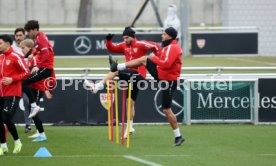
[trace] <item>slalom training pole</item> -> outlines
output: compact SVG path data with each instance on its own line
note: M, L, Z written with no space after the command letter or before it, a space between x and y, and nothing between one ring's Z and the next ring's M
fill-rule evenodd
M123 146L124 142L125 139L124 138L124 129L125 123L124 125L125 116L126 102L126 91L124 88L122 91L122 130L121 143Z
M110 96L109 85L109 81L107 81L107 95L108 109L108 140L111 140L111 133L110 118L110 111L111 103Z
M127 121L127 130L128 128L127 135L127 145L126 145L128 149L130 146L130 120L131 106L131 91L132 87L130 86L133 84L129 83L128 90L128 106Z
M113 81L111 81L110 94L111 105L110 112L111 110L110 115L111 130L111 141L114 141L114 102L113 104L114 98L114 88L113 90L114 86Z
M119 144L119 125L118 110L118 84L116 80L115 83L114 87L115 89L114 88L115 94L115 111L116 125L116 143Z

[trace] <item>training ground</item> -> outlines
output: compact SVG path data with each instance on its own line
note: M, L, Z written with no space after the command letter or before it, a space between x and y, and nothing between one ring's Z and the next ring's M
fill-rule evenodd
M156 166L160 165L167 166L240 166L273 166L276 162L276 126L270 125L230 124L194 124L187 126L180 124L182 134L186 137L186 141L181 147L173 147L173 133L169 125L135 125L136 133L130 138L130 148L108 141L108 135L107 126L67 127L46 126L45 129L49 141L40 143L33 143L24 132L24 127L18 127L19 134L23 144L21 153L14 155L11 153L13 149L13 142L10 135L8 144L10 152L6 155L0 158L0 166L25 166L30 165L49 166L55 165L60 166L64 165L69 166L74 165L83 166L88 165L103 166L134 166L151 165ZM236 57L230 58L220 57L196 58L188 57L183 59L183 67L196 66L276 66L276 57ZM108 63L107 58L84 58L78 59L62 58L55 60L55 67L107 67ZM34 158L33 156L40 147L46 147L54 157L51 158ZM261 71L246 71L249 73L256 73ZM262 71L260 72L272 73L276 71ZM230 70L225 72L233 73ZM234 71L239 73L242 71Z

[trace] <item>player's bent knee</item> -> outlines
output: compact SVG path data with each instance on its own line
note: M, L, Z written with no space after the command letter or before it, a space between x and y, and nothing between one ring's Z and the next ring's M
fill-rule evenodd
M147 61L147 57L145 56L144 56L140 58L141 60L141 64L145 66Z
M115 71L117 72L113 72L115 76L118 76L119 75L119 71Z

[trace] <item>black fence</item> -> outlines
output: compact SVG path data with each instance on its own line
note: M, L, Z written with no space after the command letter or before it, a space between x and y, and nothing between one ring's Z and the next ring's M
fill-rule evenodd
M100 91L96 94L93 94L83 86L83 79L65 79L57 81L57 87L54 92L54 99L50 100L43 98L41 102L41 107L44 111L40 112L39 116L40 116L44 123L65 124L86 124L99 125L106 124L107 118L107 94L106 89ZM143 90L140 90L136 103L136 113L134 121L136 123L164 123L168 121L162 111L160 89L157 88L157 83L153 83L147 80L149 86ZM258 105L258 109L259 122L276 122L276 79L264 78L266 79L259 79L258 83L259 101L253 102ZM172 109L177 116L178 122L183 122L185 109L186 108L183 87L178 87L178 88L173 97ZM23 112L24 111L23 100L20 100L20 108L13 119L17 123L24 123ZM119 121L121 121L122 105L122 90L119 90L118 99L119 97ZM193 100L192 100L186 102L199 103ZM211 114L213 112L209 110L207 114ZM202 114L205 119L206 115ZM155 88L151 88L152 84ZM217 96L223 96L221 94ZM230 113L234 113L231 110ZM242 111L243 113L247 112ZM238 118L240 118L239 114Z
M75 79L67 80L58 80L57 87L54 92L54 99L50 100L45 99L45 97L41 103L41 107L45 110L41 112L40 111L39 115L44 123L65 124L93 124L97 125L106 124L107 118L107 94L106 89L100 91L96 94L92 94L91 92L86 90L83 86L83 79ZM137 123L163 123L168 121L163 113L160 100L161 100L160 90L156 89L152 89L149 87L144 90L139 91L139 94L136 103L136 112L134 122ZM183 121L183 112L184 108L183 103L183 89L178 88L173 97L173 101L172 108L177 116L178 121L181 122ZM15 114L14 121L17 123L24 123L23 112L24 107L21 99L21 109ZM121 122L122 96L122 92L123 91L119 90L119 119Z
M191 54L194 55L223 55L227 54L232 55L251 54L258 54L258 34L257 32L253 33L243 33L239 32L223 33L211 32L207 33L201 32L203 33L192 33L191 38L192 43Z
M105 46L105 36L108 34L103 34L99 33L95 34L83 33L79 33L81 34L48 34L49 39L53 45L56 57L57 56L98 56L107 55L109 54ZM161 33L140 33L135 36L139 40L146 40L156 42L161 42ZM122 34L116 34L113 39L113 43L118 43L123 41Z

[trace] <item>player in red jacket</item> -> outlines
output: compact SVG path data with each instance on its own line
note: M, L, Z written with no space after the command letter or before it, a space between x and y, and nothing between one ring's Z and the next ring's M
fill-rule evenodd
M4 153L8 153L8 149L5 137L4 122L7 126L9 131L13 137L14 141L15 140L13 153L16 154L21 151L22 144L19 138L15 125L12 121L12 119L19 105L19 101L22 94L22 80L27 78L31 74L22 56L17 53L11 48L12 40L10 36L6 35L0 35L0 52L3 52L0 56L0 115L0 141L1 145L0 150L0 156L4 154Z
M124 41L118 44L113 44L112 41L114 34L108 34L106 37L106 47L110 53L117 53L124 54L126 62L130 61L131 60L139 58L146 55L148 51L152 51L158 55L161 50L160 45L152 42L144 41L140 41L135 38L135 31L130 27L126 27L123 32L122 36ZM133 127L133 120L135 113L135 102L137 98L139 90L137 87L137 82L140 80L144 80L146 76L146 70L145 66L141 66L133 68L128 68L119 72L117 71L108 73L103 80L96 84L91 83L86 80L85 81L86 86L90 87L91 88L93 93L95 93L99 90L104 88L104 86L108 80L112 80L117 76L119 76L119 79L122 80L128 81L132 78L134 81L135 79L135 84L133 84L133 88L131 92L132 103L131 104L132 112L131 110L130 124L131 128L130 129L131 134L135 132L135 130ZM124 136L126 139L127 133L127 132L126 131Z
M177 36L177 32L174 28L170 27L166 29L162 35L162 50L161 55L157 55L151 54L148 58L145 56L122 64L118 64L110 58L111 64L111 71L114 72L118 70L120 71L126 69L124 68L129 68L141 66L145 66L151 75L158 81L163 81L167 83L168 87L162 90L162 102L163 112L165 113L168 120L173 130L175 137L175 146L180 146L185 140L181 135L177 122L177 120L174 114L171 109L172 100L172 96L177 87L177 79L179 78L181 71L181 67L182 63L181 60L182 50L175 40Z
M37 58L38 55L33 55L34 42L30 39L24 39L20 44L20 46L23 52L25 57L28 58L28 65L30 69L37 65L38 62L36 58ZM36 127L37 131L37 133L36 133L31 136L28 137L30 138L34 138L33 142L42 142L47 140L46 133L45 135L43 124L41 120L38 115L40 114L37 114L32 118ZM40 99L43 98L44 94L45 91L47 90L45 86L45 81L47 81L47 79L44 79L37 82L35 82L29 85L30 88L32 92L36 98L36 103L39 107L40 101ZM31 106L29 102L28 108L32 107Z
M40 107L36 104L35 96L32 94L31 90L28 86L28 85L50 77L53 75L54 61L54 52L52 47L47 37L44 33L39 31L39 25L38 21L34 20L30 20L25 24L24 28L27 32L29 37L30 37L35 40L35 48L37 52L37 57L38 61L37 66L33 67L31 72L32 76L31 76L23 82L23 90L26 94L28 97L31 104L31 112L29 116L29 119L33 117L40 111Z

